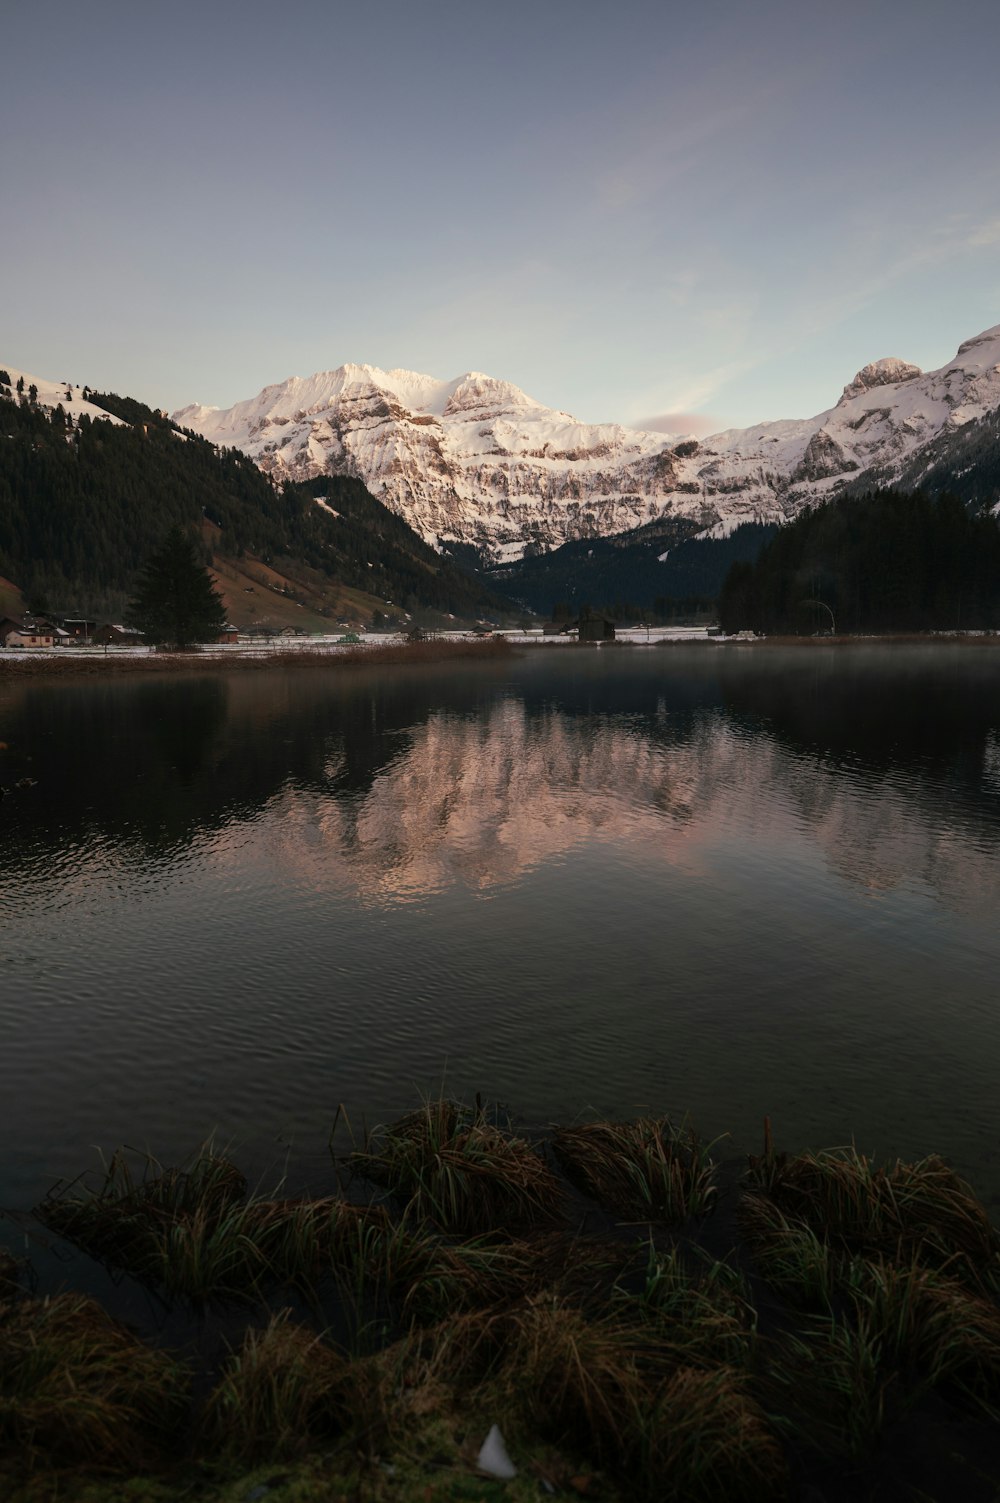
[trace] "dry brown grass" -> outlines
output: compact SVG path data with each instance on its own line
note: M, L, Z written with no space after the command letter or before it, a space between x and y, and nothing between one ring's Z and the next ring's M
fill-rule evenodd
M782 1448L760 1405L749 1394L744 1377L731 1369L681 1367L666 1381L645 1413L641 1442L633 1464L640 1496L668 1503L777 1503L788 1494L789 1477Z
M344 1394L348 1364L311 1331L293 1323L287 1310L274 1315L263 1330L248 1330L239 1349L231 1353L204 1409L199 1442L209 1453L241 1461L285 1461L303 1455L311 1448L339 1434L346 1416Z
M188 1374L173 1358L146 1346L89 1299L66 1294L39 1300L20 1300L0 1306L0 1452L14 1456L26 1470L41 1462L51 1466L142 1467L162 1452L186 1414Z

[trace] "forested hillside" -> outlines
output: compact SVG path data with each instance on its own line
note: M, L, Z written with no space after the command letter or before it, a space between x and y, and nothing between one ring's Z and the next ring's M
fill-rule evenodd
M735 563L729 572L719 602L720 622L727 631L749 629L771 633L808 633L830 629L853 632L1000 628L1000 527L988 511L970 515L956 496L929 497L926 493L883 492L833 500L798 517L774 536L754 563Z
M696 539L690 536L694 523L667 520L610 538L591 538L572 541L549 553L527 557L514 564L491 571L488 577L500 588L539 613L549 614L559 602L577 610L582 603L607 608L612 615L624 614L618 607L628 604L638 613L653 612L668 618L683 604L698 600L714 602L732 562L755 558L766 540L777 530L773 524L744 524L724 538Z
M251 556L284 571L299 566L316 575L410 609L426 608L468 616L496 613L499 603L481 584L438 555L353 479L329 478L303 486L275 486L248 457L234 450L221 451L196 435L180 433L164 416L128 398L90 393L90 401L125 419L122 425L81 416L74 423L61 407L46 408L29 400L0 399L0 574L16 582L32 605L117 615L130 595L138 568L171 526L210 523L214 552L224 560Z

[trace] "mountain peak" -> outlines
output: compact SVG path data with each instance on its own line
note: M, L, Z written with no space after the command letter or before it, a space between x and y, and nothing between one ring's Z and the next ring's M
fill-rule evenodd
M865 365L844 389L840 401L848 400L880 386L893 385L916 378L923 374L921 368L896 357L886 357Z

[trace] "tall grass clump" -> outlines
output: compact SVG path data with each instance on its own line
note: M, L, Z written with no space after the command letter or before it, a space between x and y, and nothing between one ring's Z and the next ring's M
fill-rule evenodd
M643 1415L639 1442L632 1455L632 1470L636 1487L634 1496L667 1503L777 1503L788 1495L788 1474L783 1450L762 1408L749 1393L744 1378L725 1366L707 1370L699 1367L681 1367L669 1377Z
M642 1350L655 1365L655 1345L642 1330L615 1319L592 1320L557 1296L543 1294L529 1300L509 1317L505 1371L509 1400L523 1411L528 1421L554 1439L572 1438L604 1464L618 1464L636 1436L648 1381L638 1358Z
M852 1147L785 1158L768 1154L751 1162L750 1179L788 1215L849 1252L895 1254L905 1260L915 1258L930 1267L947 1268L950 1274L978 1287L1000 1270L1000 1236L968 1184L936 1154L917 1162L880 1167Z
M920 1382L947 1388L957 1399L995 1421L1000 1420L1000 1309L994 1302L969 1290L959 1281L914 1262L902 1265L885 1260L856 1258L847 1267L843 1281L844 1292L860 1320L879 1333L885 1358Z
M764 1280L793 1304L815 1309L829 1309L834 1299L838 1276L838 1257L826 1242L809 1225L785 1214L779 1205L764 1195L745 1194L739 1205L739 1223L753 1254L757 1269Z
M110 1267L127 1273L170 1298L185 1298L197 1303L211 1298L251 1300L276 1282L307 1286L323 1273L335 1244L364 1212L336 1197L313 1199L271 1199L248 1195L245 1177L227 1160L216 1156L207 1144L185 1167L165 1169L153 1158L145 1156L136 1175L123 1151L115 1152L94 1188L77 1181L66 1187L58 1186L34 1209L38 1220Z
M770 1353L763 1385L764 1401L783 1431L804 1450L828 1457L859 1461L871 1453L901 1396L897 1371L877 1321L863 1314L852 1320L833 1315L812 1318L798 1334L785 1334Z
M0 1306L0 1452L15 1456L29 1470L42 1461L48 1465L106 1468L143 1467L160 1457L188 1412L188 1373L172 1357L147 1347L88 1298L65 1294L43 1299L25 1299Z
M241 1461L287 1461L302 1455L312 1447L339 1435L344 1422L348 1364L310 1330L293 1323L287 1310L274 1315L263 1330L248 1330L239 1349L230 1353L218 1382L205 1404L200 1433L200 1446L211 1454Z
M447 1099L431 1100L393 1124L374 1129L362 1149L351 1154L348 1161L353 1172L390 1191L415 1219L432 1221L441 1231L458 1236L472 1236L500 1230L515 1230L554 1222L560 1215L560 1192L557 1180L532 1145L490 1121L490 1113L478 1102L473 1109Z
M756 1338L757 1318L744 1277L727 1262L713 1259L696 1249L683 1253L678 1247L659 1251L650 1242L644 1280L635 1293L616 1285L613 1307L628 1321L644 1323L680 1365L691 1367L746 1367L751 1362Z
M663 1118L642 1118L623 1123L599 1122L555 1131L551 1145L569 1181L625 1219L656 1221L672 1226L711 1210L716 1194L716 1167L711 1157L711 1145L704 1145L690 1128Z

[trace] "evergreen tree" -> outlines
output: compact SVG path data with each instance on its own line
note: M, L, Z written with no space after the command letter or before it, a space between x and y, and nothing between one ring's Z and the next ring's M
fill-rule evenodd
M223 603L213 586L207 571L198 561L193 544L179 527L174 527L168 534L162 546L147 562L141 574L135 599L129 607L129 623L143 631L150 641L184 648L194 643L214 640L225 623L226 615Z

